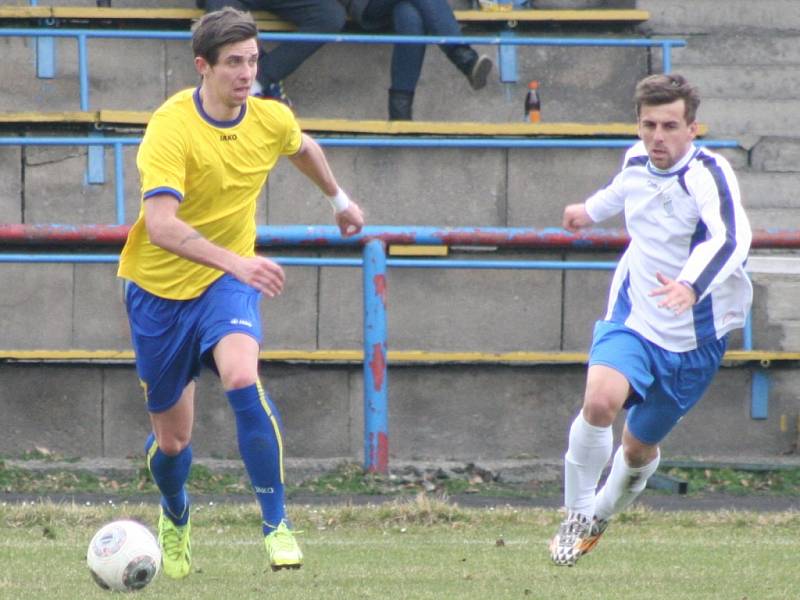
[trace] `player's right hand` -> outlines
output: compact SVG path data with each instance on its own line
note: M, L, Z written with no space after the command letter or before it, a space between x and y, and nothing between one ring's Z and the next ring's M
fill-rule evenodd
M567 205L564 210L562 222L562 227L571 232L575 232L582 228L586 227L594 223L586 210L584 203L580 203L576 204Z
M238 264L236 271L232 273L238 280L256 289L267 296L271 298L280 294L283 288L285 277L282 267L274 261L262 256L255 256L251 257L242 257L242 259Z
M335 213L335 220L342 236L349 237L357 234L362 230L364 223L363 211L356 203L351 200L347 208L339 212Z

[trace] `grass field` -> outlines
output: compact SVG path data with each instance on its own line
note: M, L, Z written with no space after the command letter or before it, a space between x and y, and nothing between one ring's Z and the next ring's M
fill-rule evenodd
M700 599L746 600L797 599L800 593L796 551L800 545L800 515L796 513L662 513L638 509L625 513L611 525L597 551L583 558L575 568L558 568L550 565L545 545L561 517L555 512L538 509L465 509L420 497L379 506L292 507L292 514L307 558L301 571L272 573L267 567L259 530L259 515L254 505L206 505L193 507L194 568L188 579L177 582L161 576L146 589L136 594L137 598L185 600L270 598L295 599L545 599L673 600ZM40 504L0 504L0 599L92 599L113 596L93 584L85 565L86 546L94 531L104 522L125 516L153 523L158 515L156 506L122 504L95 506Z

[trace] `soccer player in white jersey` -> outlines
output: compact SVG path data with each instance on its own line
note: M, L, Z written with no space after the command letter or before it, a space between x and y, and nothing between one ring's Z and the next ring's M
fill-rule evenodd
M638 83L634 96L640 140L626 154L622 169L609 184L582 203L565 206L562 227L573 232L623 212L631 240L614 273L605 318L595 324L582 410L572 422L565 460L565 504L568 514L550 543L551 558L556 565L571 566L596 545L612 516L626 508L640 494L660 463L659 443L702 396L715 375L726 348L728 332L743 326L752 301L752 286L743 268L751 241L751 230L743 208L735 175L726 159L693 144L697 132L696 113L700 100L696 89L678 74L649 76ZM628 409L621 445L616 451L606 484L596 493L601 473L613 453L612 424L622 407Z

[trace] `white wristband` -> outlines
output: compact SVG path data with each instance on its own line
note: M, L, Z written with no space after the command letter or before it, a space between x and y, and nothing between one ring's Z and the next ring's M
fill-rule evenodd
M333 209L336 213L342 212L348 208L351 202L349 197L345 191L340 188L337 188L337 192L335 196L327 197Z

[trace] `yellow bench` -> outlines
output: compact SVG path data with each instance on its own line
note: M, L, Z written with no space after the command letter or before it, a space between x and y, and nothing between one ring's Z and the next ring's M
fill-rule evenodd
M636 137L636 125L632 123L592 123L550 122L531 123L519 122L491 122L393 121L309 118L300 118L299 122L303 130L314 133L385 135L489 136L508 136L593 137L613 136ZM28 125L37 124L87 124L110 127L117 126L144 128L150 117L151 112L141 111L100 110L98 111L38 112L0 113L0 124ZM707 134L708 127L700 124L698 134L702 136Z
M498 364L521 365L564 364L585 364L588 358L587 352L549 352L523 351L496 353L484 352L439 352L412 350L389 350L387 359L390 364L419 364L423 365L456 364ZM0 362L87 363L132 363L134 359L133 350L20 350L0 350ZM363 363L363 352L359 350L283 350L262 350L259 356L262 361L312 363ZM724 355L723 363L727 365L751 363L767 366L774 362L785 362L800 361L800 352L749 350L730 350Z
M12 21L55 20L64 23L90 23L98 26L111 21L140 22L152 24L162 22L189 22L202 16L203 10L172 8L127 8L60 6L0 6L0 20ZM454 10L457 20L465 25L476 24L504 23L549 24L559 23L566 24L637 24L647 21L650 15L648 11L631 9L581 9L563 10L528 9L500 12L477 10ZM289 31L294 29L293 25L266 11L254 11L253 14L261 31Z

